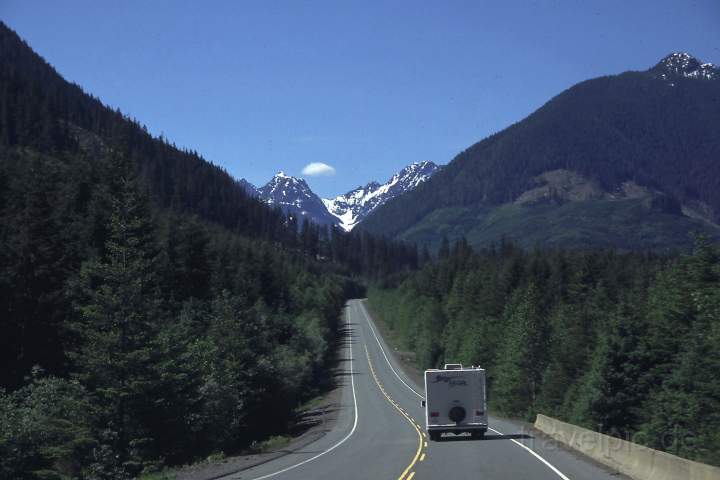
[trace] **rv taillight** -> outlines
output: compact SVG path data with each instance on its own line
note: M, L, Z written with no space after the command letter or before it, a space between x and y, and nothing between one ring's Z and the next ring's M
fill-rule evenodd
M483 411L479 410L476 410L475 414L477 415L475 416L479 416L483 415Z
M439 417L439 412L430 412L430 417Z

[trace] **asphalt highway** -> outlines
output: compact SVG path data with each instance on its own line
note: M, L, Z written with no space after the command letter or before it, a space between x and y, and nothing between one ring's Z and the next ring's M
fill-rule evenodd
M347 303L344 313L345 334L338 381L342 386L342 399L337 423L326 435L302 449L264 464L224 477L229 480L296 479L390 479L394 480L455 479L616 480L622 477L550 442L513 422L490 417L488 431L484 439L471 439L467 436L445 437L439 442L430 442L424 432L424 410L421 406L423 389L406 375L383 339L361 300L354 300Z

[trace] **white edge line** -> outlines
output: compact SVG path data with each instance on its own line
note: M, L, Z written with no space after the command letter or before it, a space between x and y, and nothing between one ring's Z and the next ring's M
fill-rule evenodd
M514 443L526 450L542 462L555 473L564 480L571 480L566 476L550 463L532 449L520 442L514 439L509 439ZM489 427L487 428L498 434L505 435L499 431Z
M287 472L310 462L332 451L341 445L351 437L355 431L358 423L358 411L356 394L354 382L353 367L352 341L349 342L350 377L351 381L354 407L354 422L351 431L341 440L326 450L310 458L298 463L285 468L276 472L264 475L265 476L256 477L252 480L262 480ZM347 324L349 328L350 321L349 306L346 311L347 315Z
M389 367L398 379L410 390L416 395L421 398L424 398L403 380L392 366L372 326L372 322L369 317L362 302L359 302L364 315L373 334ZM561 478L564 480L571 480L550 463L537 453L522 443L514 439L510 439L512 442L526 450L543 463ZM487 428L500 435L506 435L501 432L489 427Z

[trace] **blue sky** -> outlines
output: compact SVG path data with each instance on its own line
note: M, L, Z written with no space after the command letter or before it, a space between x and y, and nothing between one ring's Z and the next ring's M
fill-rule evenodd
M552 97L581 80L602 75L649 68L669 52L686 51L706 62L720 63L720 1L692 1L438 1L210 1L0 0L0 17L66 78L145 124L151 132L201 153L205 158L226 168L232 174L262 186L278 169L297 176L309 162L322 162L334 167L335 175L306 177L312 188L323 196L334 196L373 179L383 181L408 162L425 160L446 163L466 147L528 115Z

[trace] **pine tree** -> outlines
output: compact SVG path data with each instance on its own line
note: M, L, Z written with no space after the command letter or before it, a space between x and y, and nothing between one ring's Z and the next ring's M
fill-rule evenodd
M623 301L612 314L607 325L601 330L598 345L593 355L588 371L582 380L578 392L578 397L573 414L573 420L589 428L597 428L606 433L624 435L634 429L641 412L642 401L647 393L647 386L643 379L643 374L648 370L648 360L646 354L640 347L640 338L645 328L633 305L634 301Z
M679 341L680 350L673 356L678 360L663 378L662 387L649 396L645 405L645 422L639 427L641 439L650 446L708 463L720 464L720 391L720 384L717 373L720 369L720 290L717 286L720 281L720 253L703 238L697 238L693 256L682 260L672 270L676 272L685 265L687 273L682 283L675 285L686 297L684 314L679 325L687 329L687 317L692 316L690 331Z
M496 380L494 388L495 403L502 412L522 417L535 410L537 397L541 383L543 371L547 363L547 329L546 322L539 308L540 301L537 288L532 284L526 288L515 293L506 310L505 315L508 328L506 339L501 349L496 370Z
M117 465L107 465L102 467L111 470L119 467L130 474L137 474L142 467L141 460L152 446L147 427L154 415L158 378L154 367L159 361L160 352L156 344L162 313L159 302L155 270L157 255L147 201L139 189L128 165L121 161L117 175L105 255L84 264L75 287L75 305L78 314L71 326L79 344L69 353L77 372L75 376L89 389L101 410L100 428L104 429L106 446L117 453Z
M10 183L6 211L1 219L3 224L0 230L0 267L0 292L4 293L0 305L3 309L2 332L2 357L5 366L0 377L0 384L17 387L33 365L40 364L53 373L60 373L62 364L59 342L59 325L66 310L63 295L63 286L68 246L62 242L61 233L62 229L54 209L57 202L57 167L33 156L24 166L14 162L15 174Z
M438 258L441 259L445 259L449 257L450 255L450 250L449 241L448 239L445 235L442 239L440 247L438 251Z
M564 405L569 396L568 386L573 385L583 373L589 357L592 338L586 324L586 317L573 305L560 305L551 313L550 322L552 331L548 354L550 361L543 374L541 392L538 402L542 411L564 413Z

